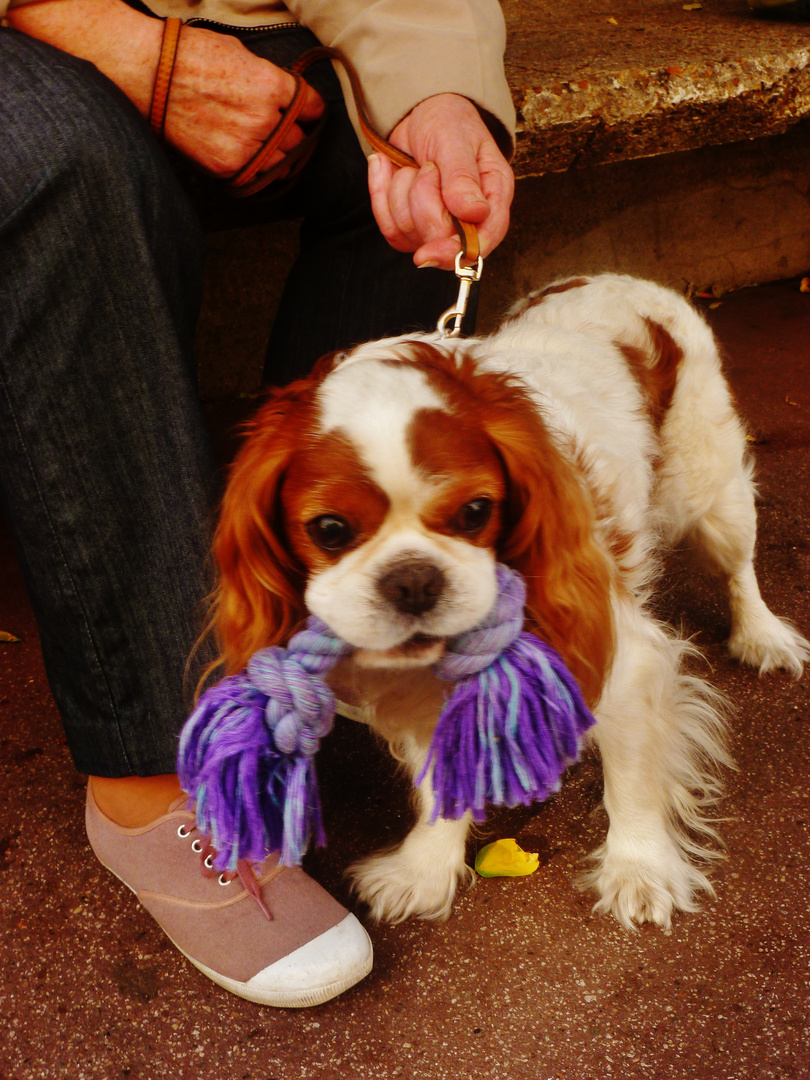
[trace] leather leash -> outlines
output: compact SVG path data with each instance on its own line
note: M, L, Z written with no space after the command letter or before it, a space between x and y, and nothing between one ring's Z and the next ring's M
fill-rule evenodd
M419 167L412 157L383 138L374 129L356 69L340 50L325 46L318 46L305 52L289 70L295 81L295 91L278 124L254 156L233 176L223 182L231 195L240 198L255 194L277 180L294 175L307 161L315 148L325 116L308 132L306 138L274 165L265 167L277 151L283 139L297 120L303 107L307 87L303 75L312 64L327 59L340 64L348 79L362 134L374 151L382 154L398 167ZM455 305L442 314L436 328L445 337L459 336L472 285L480 279L483 265L476 225L452 218L461 243L461 250L456 257L455 272L460 281L459 296ZM171 17L164 20L164 29L150 109L150 125L159 139L164 136L170 86L175 64L182 22L179 18Z

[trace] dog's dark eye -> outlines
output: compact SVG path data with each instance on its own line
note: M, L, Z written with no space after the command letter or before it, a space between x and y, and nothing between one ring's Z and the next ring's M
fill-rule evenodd
M354 538L354 533L350 525L343 519L334 515L326 514L314 519L307 524L306 529L311 540L321 549L330 552L338 551L349 545Z
M493 510L493 502L488 498L482 497L471 501L463 506L457 516L457 524L461 532L469 534L474 534L479 532L487 525L491 518Z

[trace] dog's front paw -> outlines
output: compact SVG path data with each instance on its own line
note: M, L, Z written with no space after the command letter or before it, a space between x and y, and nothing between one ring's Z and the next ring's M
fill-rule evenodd
M804 663L810 658L810 643L787 621L776 616L763 605L761 609L738 619L728 643L728 649L731 656L740 661L759 669L760 675L775 669L784 669L797 679L801 677Z
M666 840L643 848L633 845L624 846L622 850L614 850L609 841L592 855L595 866L579 881L583 888L595 888L600 897L593 909L598 912L611 914L628 929L634 929L637 923L652 922L666 929L670 928L674 910L691 912L698 909L693 895L699 890L715 895L707 876L686 860L674 842Z
M459 881L471 886L474 881L474 873L464 864L463 850L460 857L438 860L433 852L408 837L402 844L388 851L360 860L349 869L355 892L369 907L371 916L376 920L396 923L413 916L428 919L444 920L448 919Z

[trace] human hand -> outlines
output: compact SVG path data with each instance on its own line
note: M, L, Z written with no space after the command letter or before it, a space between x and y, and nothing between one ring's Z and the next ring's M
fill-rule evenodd
M417 266L433 265L452 270L460 244L451 216L477 225L482 256L492 251L503 238L509 225L509 209L514 191L513 173L471 101L456 94L439 94L419 103L393 130L388 141L413 157L419 168L398 168L378 153L369 159L369 187L374 215L383 236L397 251L412 252Z
M235 38L199 27L182 27L168 101L165 130L167 140L204 169L219 177L231 176L249 162L275 128L296 90L293 76L256 55ZM39 0L9 9L8 20L12 27L89 61L122 89L143 115L148 117L163 28L161 21L137 11L121 0ZM308 86L299 120L305 124L318 119L325 108L318 93ZM266 166L270 168L305 137L299 124L294 124Z
M167 141L213 176L225 178L233 175L252 159L278 124L295 93L296 83L293 75L254 54L235 38L198 27L185 27L181 33L168 102L165 131ZM317 120L325 110L323 100L313 88L305 84L304 99L298 122L292 125L265 167L271 168L306 137L302 126Z

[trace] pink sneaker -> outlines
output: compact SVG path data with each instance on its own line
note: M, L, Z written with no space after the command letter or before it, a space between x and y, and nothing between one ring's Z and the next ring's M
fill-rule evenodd
M366 976L372 968L372 944L361 923L300 869L279 867L275 855L257 865L243 863L236 874L219 874L211 868L212 848L196 829L194 815L186 809L184 796L174 802L166 815L146 827L131 829L120 827L101 813L88 786L86 821L89 842L100 862L130 888L176 946L196 967L220 986L241 997L257 1003L281 1007L317 1006L340 994Z

